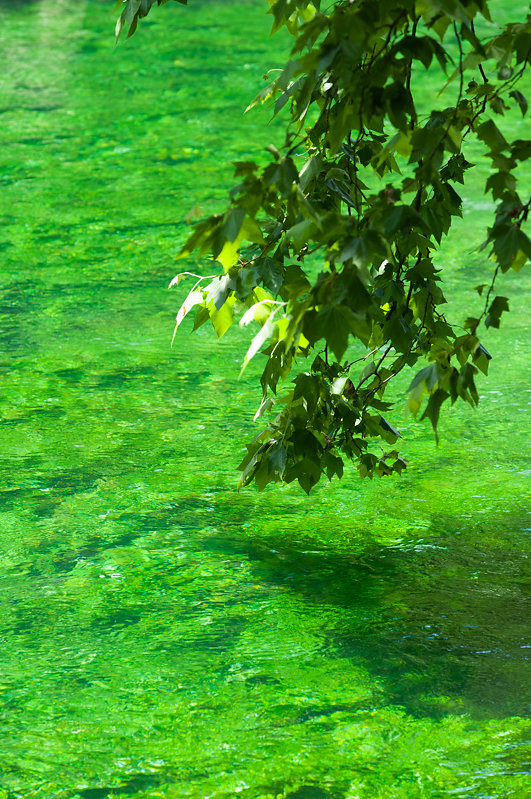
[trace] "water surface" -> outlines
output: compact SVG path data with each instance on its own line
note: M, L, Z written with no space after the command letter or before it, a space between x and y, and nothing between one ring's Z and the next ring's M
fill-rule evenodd
M436 450L428 426L396 415L410 467L402 480L366 483L349 474L343 483L320 487L309 499L294 487L236 494L236 468L258 398L252 375L237 383L244 336L232 331L218 344L206 329L170 341L178 298L167 291L190 207L217 208L230 182L230 160L263 156L265 111L243 117L240 110L261 86L264 70L282 63L285 43L269 39L263 0L206 2L157 10L133 39L114 48L112 3L80 0L0 3L3 79L0 89L1 132L0 396L0 799L105 799L109 797L291 797L295 799L409 799L454 796L503 799L524 796L529 777L529 671L527 542L529 538L529 294L520 275L502 278L513 309L501 331L489 331L484 342L494 356L490 380L482 382L482 410L454 409L441 421L441 446ZM465 198L465 226L441 254L458 314L481 303L469 287L485 281L485 258L471 250L490 209L478 186ZM272 124L265 135L280 144L280 128Z

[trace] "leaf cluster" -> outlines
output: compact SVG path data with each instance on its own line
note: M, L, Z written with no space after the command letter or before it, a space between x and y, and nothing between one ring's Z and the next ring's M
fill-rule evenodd
M209 321L221 337L240 315L240 325L258 325L242 366L261 352L265 363L261 378L262 400L255 419L269 413L269 421L249 445L241 467L241 485L297 481L307 493L323 477L341 477L346 460L354 464L362 478L400 473L407 465L396 449L401 433L387 420L395 404L387 398L389 387L404 369L418 369L409 386L407 409L431 422L436 435L441 406L460 400L475 406L479 401L476 379L479 371L487 374L491 356L479 338L482 326L499 327L502 314L509 310L508 299L495 293L498 274L522 268L531 256L531 242L525 230L531 202L518 188L519 168L531 153L530 139L507 139L497 120L512 106L525 116L528 104L522 88L531 57L531 17L497 27L488 0L344 0L326 4L317 0L268 0L275 31L285 27L294 39L290 59L252 103L272 102L274 114L286 114L286 137L282 149L269 146L270 161L264 168L251 161L235 164L236 183L226 211L199 222L180 253L185 259L195 252L220 266L218 274L197 277L177 316L177 326L193 310L195 330ZM485 298L483 311L458 326L446 316L442 268L436 264L440 245L462 212L463 189L473 166L470 147L492 166L484 189L496 203L494 218L482 245L487 279L476 291ZM122 22L131 30L153 1L127 0ZM430 109L422 108L420 86L426 72L442 86Z

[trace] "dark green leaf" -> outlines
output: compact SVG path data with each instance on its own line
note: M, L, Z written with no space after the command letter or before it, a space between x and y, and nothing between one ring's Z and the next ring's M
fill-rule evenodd
M501 315L504 312L509 310L508 298L500 296L496 296L488 308L488 314L485 321L486 327L492 327L499 328Z

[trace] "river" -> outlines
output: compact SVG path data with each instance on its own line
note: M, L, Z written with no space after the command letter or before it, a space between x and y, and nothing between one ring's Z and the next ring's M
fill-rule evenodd
M269 38L263 0L206 0L156 9L133 38L114 47L112 2L96 0L1 1L0 16L3 73L0 85L0 375L0 799L107 799L114 796L208 799L429 799L444 797L523 798L529 778L529 600L530 465L529 292L521 274L502 277L512 312L483 339L494 356L489 379L480 381L481 409L453 408L443 416L437 449L428 425L396 414L410 466L402 478L368 483L347 472L344 482L321 486L308 498L296 486L236 493L237 467L258 400L254 372L237 381L246 334L233 330L218 343L205 327L192 336L188 327L169 346L182 288L168 292L190 207L218 208L231 182L230 161L263 156L264 135L281 144L279 125L264 129L266 110L242 116L242 109L263 84L263 72L282 63L286 42ZM488 220L489 202L478 192L466 197L464 225L442 253L457 314L480 302L470 287L485 281L485 255L471 250Z

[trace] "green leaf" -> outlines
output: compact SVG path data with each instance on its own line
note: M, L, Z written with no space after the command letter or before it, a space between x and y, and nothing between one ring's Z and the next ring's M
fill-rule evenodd
M506 191L514 192L516 188L516 180L515 176L508 172L504 171L500 171L489 176L486 185L485 192L491 191L494 199L500 199Z
M351 207L355 207L355 203L352 197L348 191L340 185L337 181L330 177L326 182L327 186L331 189L331 191L339 195L344 202Z
M380 426L383 431L382 435L388 443L394 443L397 439L402 437L399 431L388 422L384 417L380 417Z
M246 215L245 210L240 207L230 208L225 216L222 228L223 233L229 243L235 242L239 235Z
M477 373L477 369L472 363L466 362L460 369L457 379L456 390L458 395L467 402L473 406L477 405L479 401L478 393L475 384L475 374Z
M271 321L267 321L258 333L254 337L246 353L240 375L252 359L264 345L268 338L270 338L274 331L274 325Z
M509 150L510 146L501 132L494 122L491 120L487 120L476 129L476 132L478 138L485 142L492 152L500 152L503 150Z
M496 296L488 308L488 314L485 320L485 326L490 327L499 328L501 315L504 312L509 310L508 298L501 296Z
M291 239L293 243L294 248L298 251L302 249L318 230L313 220L311 219L305 219L287 230L286 234L286 238Z
M343 475L344 467L343 460L339 456L335 456L328 452L325 452L323 458L323 462L325 466L328 479L331 480L336 475L340 480Z
M511 268L516 261L516 257L521 247L522 237L520 228L516 225L505 225L497 230L493 243L493 251L501 267L504 272Z
M309 334L311 336L316 335L318 340L323 337L339 362L347 348L348 342L349 327L346 321L344 310L337 306L329 305L324 307L315 315L314 328ZM305 328L305 334L308 339L308 333Z
M411 391L419 385L424 384L428 392L432 391L438 381L438 368L436 363L432 363L419 371L410 384L408 390Z
M523 118L526 114L528 109L528 102L525 96L524 96L519 90L515 89L508 94L515 100L519 106Z
M214 308L210 315L211 321L218 338L222 337L232 324L234 315L233 310L234 298L230 298L218 309Z
M276 443L267 450L267 458L269 471L277 474L282 479L286 466L288 453L286 447L281 443Z
M450 394L442 389L438 388L429 398L426 408L421 418L421 420L428 418L432 425L434 432L437 445L439 442L438 429L438 423L441 407L444 401L445 401L449 398Z
M272 259L266 257L260 267L260 275L265 287L271 291L273 295L278 294L283 283L283 276L279 265Z
M488 375L488 369L490 360L492 360L492 356L485 347L481 344L479 344L473 356L474 364L486 375Z
M210 317L210 313L209 309L205 306L201 306L197 308L194 320L193 329L194 332L207 322L209 321Z

